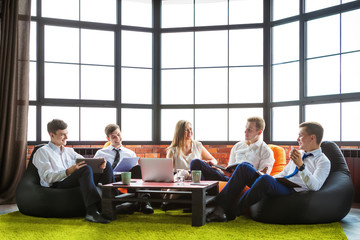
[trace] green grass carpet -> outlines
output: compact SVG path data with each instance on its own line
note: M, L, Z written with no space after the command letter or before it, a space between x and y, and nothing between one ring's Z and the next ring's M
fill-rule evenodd
M59 239L63 240L72 239L118 239L116 240L129 239L133 240L140 239L159 239L163 240L172 239L210 239L274 239L278 240L283 239L302 239L347 239L340 223L309 225L280 225L259 223L248 218L249 217L242 216L233 221L225 223L208 223L201 227L191 227L191 214L184 214L180 211L172 211L164 212L156 209L154 215L147 215L140 213L136 213L132 215L118 215L116 220L108 224L97 224L88 222L81 218L62 219L52 218L41 218L26 216L18 212L0 215L0 240L9 239Z

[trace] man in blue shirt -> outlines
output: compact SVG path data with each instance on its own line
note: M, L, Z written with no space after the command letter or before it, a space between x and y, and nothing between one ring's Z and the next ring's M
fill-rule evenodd
M323 128L319 123L313 122L305 122L299 125L299 135L297 140L299 144L300 151L296 149L292 149L290 153L290 161L281 173L273 176L263 174L257 170L250 163L245 162L238 165L229 181L216 199L217 205L214 211L207 217L207 221L223 221L232 220L243 213L246 208L259 201L266 195L273 196L289 195L295 192L306 191L318 191L322 186L329 174L331 165L329 160L322 152L320 146L323 135ZM244 193L242 197L238 200L239 195L246 185L251 188Z

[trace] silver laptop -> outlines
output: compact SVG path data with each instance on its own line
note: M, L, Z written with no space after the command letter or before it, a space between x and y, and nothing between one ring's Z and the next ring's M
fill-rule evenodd
M142 175L142 180L145 182L174 182L173 165L173 160L170 158L140 158L140 163Z

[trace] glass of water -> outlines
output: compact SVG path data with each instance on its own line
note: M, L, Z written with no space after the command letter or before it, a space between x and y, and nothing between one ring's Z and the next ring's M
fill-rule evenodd
M176 178L177 182L179 185L183 185L184 183L185 176L185 172L184 169L177 169Z

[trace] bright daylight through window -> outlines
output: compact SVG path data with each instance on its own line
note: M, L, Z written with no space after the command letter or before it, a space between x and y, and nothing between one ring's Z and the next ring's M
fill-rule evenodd
M100 5L96 0L33 0L30 49L30 96L28 141L33 144L49 140L45 124L53 118L61 118L69 124L69 141L75 143L99 143L106 140L103 129L109 123L118 123L122 129L124 142L158 144L171 142L176 122L181 119L190 121L193 125L195 139L205 142L230 144L242 138L247 117L256 115L264 118L266 122L264 141L276 143L290 143L296 141L299 122L305 121L317 121L323 124L325 129L324 140L332 140L340 143L359 142L360 125L355 122L359 119L360 97L360 69L357 64L360 60L360 1L342 0L118 0L102 0Z

